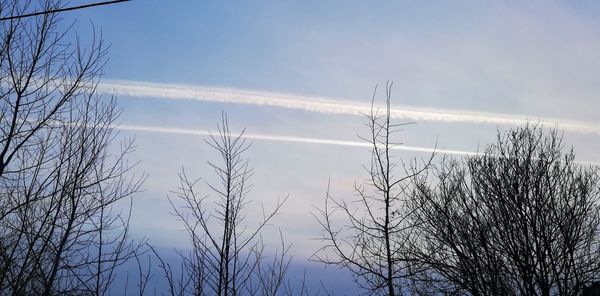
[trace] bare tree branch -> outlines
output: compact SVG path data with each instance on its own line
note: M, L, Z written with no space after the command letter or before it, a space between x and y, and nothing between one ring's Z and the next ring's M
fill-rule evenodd
M598 167L578 165L574 163L575 155L572 149L565 153L561 136L554 130L546 134L540 126L529 125L498 134L496 143L488 146L483 155L468 157L464 160L446 159L432 176L419 176L414 194L415 224L421 238L415 242L415 257L431 268L420 276L424 284L423 291L434 294L443 291L474 295L580 295L584 288L600 278L600 178Z
M352 273L358 285L369 295L402 295L409 289L412 261L407 255L409 240L413 239L412 226L407 218L410 214L406 201L410 192L411 180L429 166L431 159L426 160L419 168L414 161L407 165L399 161L400 167L390 151L396 144L391 137L405 124L395 124L390 121L391 87L389 82L386 86L386 109L382 116L374 106L375 95L374 91L371 112L366 117L366 125L370 133L369 137L360 137L371 144L371 163L365 169L369 176L366 182L354 185L354 193L359 198L351 203L331 198L329 184L326 194L324 207L313 214L322 228L322 240L326 244L313 255L313 260L346 268ZM337 211L346 219L347 224L342 227L334 226L333 220L337 217Z

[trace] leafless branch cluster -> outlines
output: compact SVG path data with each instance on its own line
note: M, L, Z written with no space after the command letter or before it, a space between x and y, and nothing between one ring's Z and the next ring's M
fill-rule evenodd
M115 268L136 253L137 247L130 241L128 228L129 212L115 211L112 206L119 203L127 208L126 200L139 189L143 179L129 173L132 166L124 159L134 146L132 141L123 142L119 151L111 147L116 135L111 128L119 113L114 99L106 100L95 94L95 87L105 61L105 47L101 39L94 39L90 47L82 47L79 42L70 42L66 32L60 31L58 15L47 14L35 18L10 20L0 23L0 36L2 44L0 53L0 294L5 295L51 295L55 294L100 295L106 293L115 276ZM0 11L12 14L22 13L33 4L29 1L7 1L0 2ZM59 7L61 1L43 1L41 5L48 9Z
M199 180L190 180L184 170L180 175L180 185L176 193L178 198L170 201L174 214L182 223L191 241L192 249L189 253L179 252L182 262L182 273L178 280L169 264L162 262L161 266L168 281L171 295L282 295L286 290L286 274L290 261L288 254L289 248L281 236L281 247L271 259L265 255L265 247L260 233L279 211L286 199L279 199L272 210L268 211L263 208L261 221L255 227L249 228L244 210L250 201L247 197L249 190L248 180L252 174L252 170L248 166L248 161L242 157L251 144L241 134L235 135L230 132L227 116L223 114L221 124L217 126L220 134L211 136L206 143L219 152L222 162L218 164L209 162L220 182L218 185L206 184L215 198L210 199L208 195L200 195L196 188ZM215 200L212 205L208 200Z
M463 162L448 159L436 170L433 178L420 176L413 205L416 210L414 217L420 237L417 256L430 267L430 272L423 276L430 291L450 291L475 295L579 295L584 287L598 280L600 268L600 204L600 176L597 167L587 167L573 163L575 156L572 150L564 154L562 140L555 130L545 134L539 126L526 126L499 135L496 144L489 146L482 155L469 157Z
M397 126L390 123L390 84L387 89L387 113L378 117L375 106L366 118L371 137L363 139L372 145L370 166L366 168L369 178L365 183L353 186L356 198L352 202L332 198L328 187L324 207L314 214L322 229L324 246L314 254L314 260L344 268L352 273L358 286L368 295L397 295L401 294L444 295L580 295L586 288L598 283L600 267L600 176L598 167L577 165L572 149L565 154L561 136L555 131L546 132L541 126L529 125L498 134L497 142L487 147L484 153L464 159L444 158L439 165L433 165L432 158L423 161L418 168L414 160L408 164L392 158L391 149L397 145L390 139ZM342 217L347 222L343 225L337 224Z
M386 109L384 114L380 115L375 107L371 107L371 113L366 116L366 125L370 132L369 138L362 138L371 145L371 164L365 169L370 178L364 182L353 187L357 199L350 203L332 198L327 190L324 209L318 211L315 216L323 230L321 239L325 242L325 246L315 253L314 260L345 267L351 271L357 283L370 295L400 295L409 288L409 278L413 272L410 260L406 255L409 242L414 239L413 228L408 219L411 210L406 206L411 192L411 180L428 167L431 159L426 160L421 166L415 160L409 163L395 162L392 152L393 147L400 144L393 141L392 137L406 124L393 124L390 119L391 82L386 87ZM334 225L335 211L341 212L348 224L344 228Z

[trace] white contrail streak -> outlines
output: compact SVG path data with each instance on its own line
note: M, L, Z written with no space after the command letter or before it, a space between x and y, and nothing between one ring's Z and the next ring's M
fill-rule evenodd
M331 145L346 146L361 147L372 147L372 145L366 142L335 140L319 138L276 135L255 134L249 133L244 133L242 137L249 139L298 143L316 144ZM196 135L202 136L217 135L219 131L214 131L198 129L172 128L168 127L145 126L129 125L118 125L113 128L120 130L144 132ZM400 145L395 145L391 149L417 152L450 154L459 155L476 155L476 152L442 149ZM240 133L232 132L232 134L238 134Z
M280 135L269 135L261 134L243 133L243 137L248 139L298 143L315 144L359 147L364 147L371 148L372 144L365 142L325 139L321 138L303 137ZM136 132L146 132L159 133L178 134L204 136L218 135L218 131L205 130L201 129L174 128L168 127L149 126L127 125L116 125L112 127L121 130ZM412 146L402 145L394 145L390 149L417 152L446 154L468 156L478 155L481 153L477 152L445 149ZM585 161L573 161L579 164L600 166L600 163ZM235 135L240 133L232 132Z
M346 100L328 99L296 95L268 92L244 90L226 88L204 87L185 85L116 80L106 80L97 87L99 91L105 93L115 93L119 95L131 97L143 97L179 100L187 100L268 106L317 112L321 113L359 115L368 113L371 105ZM502 125L522 125L529 121L542 123L548 126L556 126L561 129L574 132L600 134L600 123L570 120L555 118L528 116L521 116L505 114L439 109L428 109L403 106L394 106L391 111L391 117L413 121L424 121L466 123L480 123Z

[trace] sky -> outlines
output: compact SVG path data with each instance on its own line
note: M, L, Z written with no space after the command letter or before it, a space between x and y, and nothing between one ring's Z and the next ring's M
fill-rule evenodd
M394 151L398 161L427 157L433 147L457 157L480 150L495 139L497 132L532 121L563 130L566 146L573 146L581 163L600 163L600 57L600 3L593 1L312 1L185 1L136 0L129 2L65 13L66 21L78 20L74 27L84 42L89 40L92 24L110 46L99 92L117 95L123 113L119 120L121 136L136 136L137 149L130 159L141 162L136 169L149 175L143 192L136 197L132 225L136 236L147 237L152 244L164 248L184 248L188 242L178 221L170 214L168 199L178 187L177 175L184 166L189 175L209 182L215 179L206 161L215 161L217 156L203 141L208 131L214 130L223 110L228 114L232 130L248 132L254 143L246 155L255 171L248 213L257 213L262 202L268 209L279 197L290 196L265 235L265 241L276 241L278 228L290 243L295 262L317 268L306 261L319 247L319 227L311 214L321 205L330 179L332 196L351 201L353 183L367 178L361 166L370 163L369 149L361 145L358 136L368 133L360 113L367 110L374 95L376 104L384 104L385 84L392 81L392 115L397 122L412 122L397 136L406 149ZM342 278L330 285L343 285Z

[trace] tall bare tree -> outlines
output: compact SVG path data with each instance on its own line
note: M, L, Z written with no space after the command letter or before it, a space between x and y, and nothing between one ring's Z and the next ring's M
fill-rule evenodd
M583 288L600 277L600 204L600 177L598 167L576 164L573 149L564 152L561 136L554 130L546 133L540 126L529 125L498 134L496 143L487 147L483 154L469 157L463 160L446 159L433 175L418 177L414 205L416 230L419 234L419 240L415 241L416 258L428 265L429 270L422 274L422 293L435 293L479 295L580 295Z
M66 120L71 107L70 102L82 96L98 77L105 62L105 46L101 40L94 40L90 47L84 48L78 43L68 40L68 32L59 31L60 16L56 14L47 14L27 19L19 19L0 22L0 30L2 46L0 50L0 98L2 102L0 117L1 126L0 167L0 175L3 175L7 167L18 152L28 148L35 137L41 131ZM0 4L0 13L12 15L21 14L35 6L32 1L4 0ZM60 7L62 1L54 0L47 0L38 5L47 10Z
M406 257L407 242L413 238L410 225L407 218L409 214L406 201L410 194L411 179L427 168L430 160L426 160L422 165L413 160L408 163L402 162L393 152L393 148L400 144L391 138L407 123L395 124L390 121L390 104L392 84L388 83L386 87L386 107L382 115L376 107L372 105L370 114L366 114L366 125L370 132L369 136L363 139L371 145L371 163L366 169L368 180L354 185L355 200L350 201L336 199L331 196L328 188L323 209L314 214L322 228L322 240L325 244L314 256L315 260L331 265L341 266L350 271L361 288L369 295L402 295L409 289L410 283L409 278L411 274L410 258ZM340 211L347 224L343 226L335 226L334 221L339 217L335 211Z
M76 40L70 39L69 32L61 31L60 18L58 14L46 14L35 17L0 22L0 154L0 293L4 295L105 294L113 280L116 266L135 254L136 248L128 238L128 211L123 212L113 206L127 206L126 199L138 190L143 179L129 174L131 167L124 158L134 146L131 140L124 141L120 150L113 145L116 135L112 129L119 112L113 99L102 98L96 94L95 89L105 61L105 47L101 39L93 38L91 46L85 47ZM25 1L5 0L0 3L0 12L4 15L18 15L39 7L50 10L61 7L61 0Z
M178 252L183 261L181 274L178 280L169 264L161 260L161 266L167 279L171 295L222 295L226 296L245 295L282 295L285 291L285 277L290 261L286 244L281 237L281 247L273 257L267 260L266 250L260 234L264 228L279 211L286 199L278 199L273 210L267 212L263 207L262 218L258 224L251 228L247 223L245 209L249 202L248 198L249 186L248 181L252 173L244 154L251 144L247 142L242 132L236 135L230 131L226 114L223 114L221 123L218 127L218 135L213 135L206 142L220 154L222 163L208 162L218 178L219 184L206 184L213 197L198 192L197 186L198 180L190 180L184 170L180 175L180 184L176 193L178 198L171 201L174 214L182 223L191 240L192 248L191 252Z

